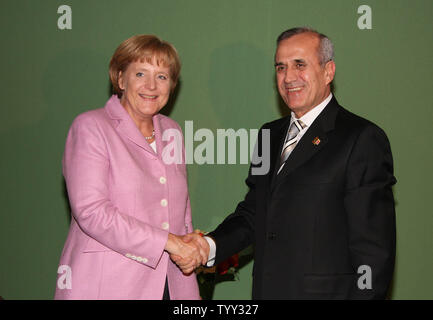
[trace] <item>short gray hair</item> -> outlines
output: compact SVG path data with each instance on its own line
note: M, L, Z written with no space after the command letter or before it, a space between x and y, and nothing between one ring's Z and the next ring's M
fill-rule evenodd
M325 35L309 27L295 27L297 28L292 28L285 31L281 33L277 39L277 45L283 40L287 39L295 35L306 33L312 33L318 36L320 42L319 43L318 53L320 66L324 66L328 62L334 60L334 49L333 44L329 38Z

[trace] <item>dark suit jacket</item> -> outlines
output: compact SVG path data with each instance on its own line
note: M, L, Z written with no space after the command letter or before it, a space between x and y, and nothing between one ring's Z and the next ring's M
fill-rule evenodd
M270 173L263 175L252 175L251 171L246 181L249 190L244 200L238 204L235 212L229 216L210 234L216 242L216 264L250 245L254 244L253 299L346 299L385 298L392 278L395 256L395 213L392 186L396 181L393 175L393 164L389 142L384 132L374 124L345 110L333 98L304 135L290 156L281 172L276 176L282 147L290 121L290 116L266 124L261 128L258 140L260 150L262 129L270 129ZM369 283L368 272L360 266L368 266L372 272ZM371 282L371 289L360 289ZM316 137L320 138L320 143L313 144Z

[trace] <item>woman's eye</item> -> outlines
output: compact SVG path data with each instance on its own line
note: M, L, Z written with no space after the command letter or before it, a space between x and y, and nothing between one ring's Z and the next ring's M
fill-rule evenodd
M167 80L167 76L163 75L159 75L158 78L162 80Z
M141 72L139 72L135 75L138 77L142 77L144 74Z

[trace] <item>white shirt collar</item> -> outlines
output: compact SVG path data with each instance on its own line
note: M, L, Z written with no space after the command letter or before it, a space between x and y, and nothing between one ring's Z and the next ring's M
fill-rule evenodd
M324 100L318 105L305 114L299 119L297 119L294 113L295 112L291 112L291 119L290 124L296 120L300 120L305 124L308 126L304 129L306 129L311 126L314 121L318 116L321 113L332 98L332 94L331 92L325 100Z

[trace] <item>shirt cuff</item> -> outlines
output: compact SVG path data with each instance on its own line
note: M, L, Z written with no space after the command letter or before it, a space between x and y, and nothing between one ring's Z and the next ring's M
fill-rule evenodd
M214 265L215 261L216 249L216 245L213 239L207 236L204 236L204 239L208 242L210 249L207 263L206 264L207 267L211 267Z

